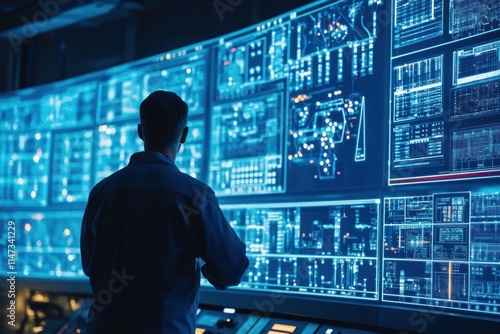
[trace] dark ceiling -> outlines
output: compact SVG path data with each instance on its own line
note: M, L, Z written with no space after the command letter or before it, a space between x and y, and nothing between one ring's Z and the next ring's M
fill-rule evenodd
M53 19L71 10L82 8L88 9L86 13L84 11L80 12L76 23L87 24L95 24L111 21L122 18L131 14L140 15L147 15L154 12L171 10L181 7L185 7L196 6L201 3L207 4L210 1L204 0L100 0L2 0L0 8L0 33L4 33L33 22L37 25L45 25L47 19ZM101 8L105 14L97 16L92 14L99 13L94 9ZM86 22L90 18L94 20L91 22Z
M312 1L296 0L175 0L0 0L0 34L23 26L29 23L45 25L45 19L52 19L77 8L86 8L94 11L98 8L105 10L105 14L93 18L93 22L86 22L93 12L80 12L77 23L86 24L96 24L116 20L131 15L145 16L161 12L171 11L181 8L186 9L203 7L208 10L207 15L217 15L215 7L217 6L228 14L244 3L258 11L260 7L274 8L272 15L276 15Z
M102 69L221 36L279 15L311 2L313 0L0 0L0 91L12 90L64 79Z

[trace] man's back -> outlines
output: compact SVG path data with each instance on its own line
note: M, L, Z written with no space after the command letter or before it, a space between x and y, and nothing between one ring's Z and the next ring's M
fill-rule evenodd
M181 173L170 159L158 152L141 152L133 155L129 165L99 183L91 193L82 226L82 261L85 273L89 276L94 295L94 301L89 316L89 332L102 333L118 332L121 327L128 333L193 333L195 328L195 315L198 302L199 279L198 256L207 262L202 271L214 286L223 289L230 285L237 285L248 264L244 244L240 241L223 216L213 193L209 187L185 174Z

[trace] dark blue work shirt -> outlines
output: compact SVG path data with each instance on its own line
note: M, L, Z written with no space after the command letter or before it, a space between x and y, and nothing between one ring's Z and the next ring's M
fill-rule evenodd
M84 272L89 277L94 296L88 319L88 333L194 333L196 312L199 298L200 272L198 257L205 262L201 270L206 278L218 289L225 289L229 286L238 284L248 264L244 245L224 217L212 189L205 184L179 171L171 159L158 152L147 151L133 154L127 166L98 183L91 191L83 219L81 235L81 253Z

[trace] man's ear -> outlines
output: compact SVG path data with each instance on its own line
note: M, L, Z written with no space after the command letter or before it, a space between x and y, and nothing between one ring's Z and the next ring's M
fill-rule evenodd
M142 128L142 124L138 124L137 130L138 134L138 135L140 138L140 139L144 141Z
M183 130L180 140L180 143L184 144L187 138L189 128L187 127L186 126Z

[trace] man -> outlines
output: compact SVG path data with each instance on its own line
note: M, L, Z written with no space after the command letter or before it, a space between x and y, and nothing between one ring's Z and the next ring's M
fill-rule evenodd
M138 135L144 142L145 151L136 153L132 156L128 165L100 182L91 191L83 219L81 235L81 253L84 272L89 277L94 297L87 322L89 333L194 333L196 311L198 306L200 277L199 257L205 262L201 270L210 283L220 290L238 284L248 264L244 245L223 216L213 191L205 184L179 171L174 163L177 153L187 136L187 104L174 93L165 91L155 91L141 103Z

